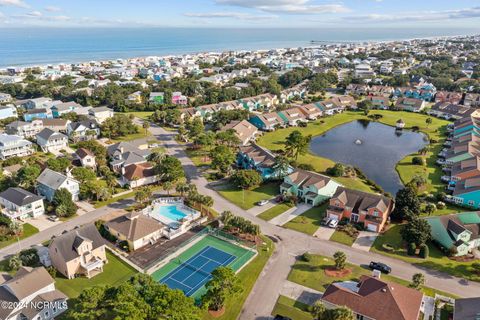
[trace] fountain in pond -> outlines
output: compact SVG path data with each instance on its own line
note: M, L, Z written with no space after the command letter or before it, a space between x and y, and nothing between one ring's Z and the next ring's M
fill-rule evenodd
M359 139L357 139L357 141L356 139L354 143L357 145L361 145L362 143L363 142Z

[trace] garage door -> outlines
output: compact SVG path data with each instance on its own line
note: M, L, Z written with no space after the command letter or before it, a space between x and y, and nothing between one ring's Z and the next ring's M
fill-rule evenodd
M368 224L367 227L368 231L378 232L377 231L377 225L373 224Z
M329 218L332 219L338 220L338 216L334 214L329 213Z

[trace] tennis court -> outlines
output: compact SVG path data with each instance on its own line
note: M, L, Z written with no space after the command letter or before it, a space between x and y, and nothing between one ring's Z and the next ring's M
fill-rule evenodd
M180 289L188 296L198 299L206 292L205 285L211 278L211 272L221 266L227 266L237 271L247 263L256 253L252 251L211 235L207 235L182 253L154 272L152 276L155 280L168 286L173 289Z
M166 284L173 289L180 289L188 296L190 296L211 279L211 273L217 268L221 266L228 266L236 257L218 249L208 246L184 263L179 259L180 266L159 281Z

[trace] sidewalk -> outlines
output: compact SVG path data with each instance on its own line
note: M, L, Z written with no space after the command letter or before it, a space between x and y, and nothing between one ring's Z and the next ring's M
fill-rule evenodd
M322 297L322 293L318 291L301 285L290 281L286 280L280 292L280 294L288 297L297 301L304 303L308 305L312 305Z
M285 224L296 217L300 215L306 211L311 208L311 206L306 204L300 204L288 210L268 222L276 225L281 226Z

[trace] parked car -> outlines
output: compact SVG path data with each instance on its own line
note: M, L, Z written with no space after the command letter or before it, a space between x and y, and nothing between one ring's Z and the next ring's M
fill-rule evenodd
M328 224L329 227L332 228L336 228L338 224L338 220L336 219L331 219Z
M60 220L58 216L54 215L50 216L49 215L48 220L49 220L53 222L58 222Z
M391 267L390 267L387 265L380 262L370 262L369 267L370 269L374 270L378 270L382 272L387 274L391 273Z
M257 203L258 206L262 206L266 205L269 201L270 200L262 200L258 202Z
M331 219L328 217L324 217L321 221L321 225L326 226L330 223Z

